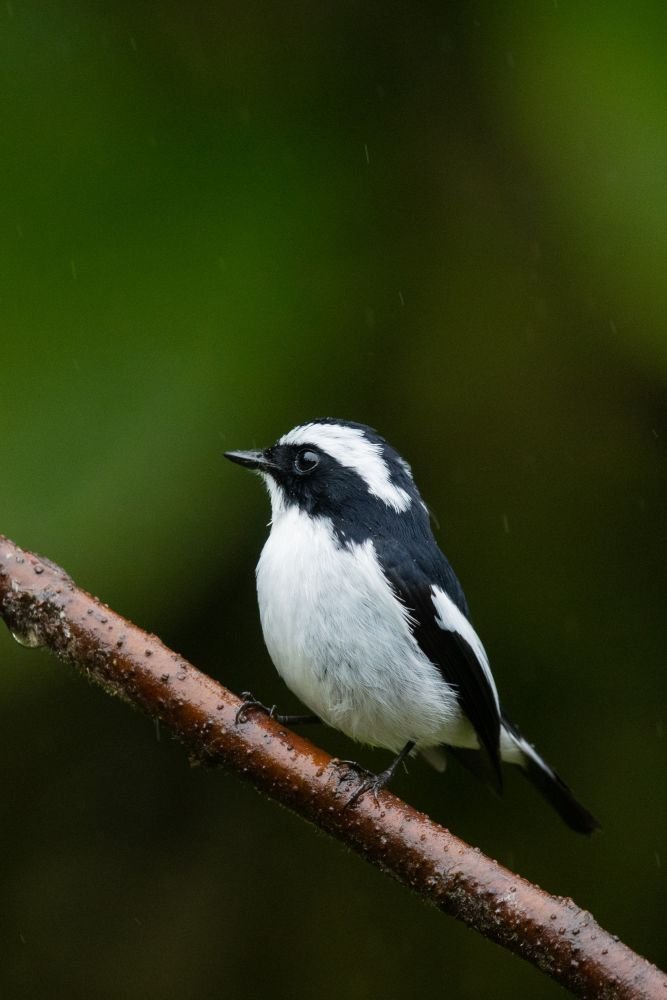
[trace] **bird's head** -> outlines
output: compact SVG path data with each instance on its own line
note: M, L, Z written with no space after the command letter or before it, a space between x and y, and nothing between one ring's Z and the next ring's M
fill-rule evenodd
M362 424L328 418L322 418L296 427L281 437L273 446L261 451L231 451L225 453L225 457L260 474L266 483L270 495L274 522L286 510L295 505L308 513L336 518L358 516L361 509L402 513L421 501L409 466L387 442L371 428Z

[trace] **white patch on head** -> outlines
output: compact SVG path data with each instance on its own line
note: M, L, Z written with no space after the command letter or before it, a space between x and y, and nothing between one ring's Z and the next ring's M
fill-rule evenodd
M342 465L353 470L363 479L372 495L376 496L398 512L407 510L411 503L410 495L391 481L389 468L382 455L381 445L368 439L361 428L344 426L339 424L324 424L315 422L297 427L280 438L278 445L305 445L310 444L319 448L327 453Z
M500 711L499 698L486 653L480 639L469 621L449 597L442 588L434 585L431 589L433 603L436 613L436 622L443 630L458 633L472 648L487 680L499 713Z

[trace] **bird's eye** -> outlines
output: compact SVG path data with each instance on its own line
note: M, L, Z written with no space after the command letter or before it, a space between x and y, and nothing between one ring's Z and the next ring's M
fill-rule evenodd
M301 475L311 472L319 463L319 457L314 451L307 449L302 449L297 454L294 461L294 467L296 472Z

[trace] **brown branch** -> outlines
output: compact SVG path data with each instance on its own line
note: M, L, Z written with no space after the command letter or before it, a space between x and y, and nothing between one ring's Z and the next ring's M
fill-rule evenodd
M578 996L601 998L667 998L667 976L598 926L593 917L566 898L553 897L483 855L386 791L380 793L378 806L369 794L353 808L343 808L351 793L326 753L259 713L236 725L235 717L241 701L160 642L76 587L64 571L47 560L24 551L0 535L0 614L17 638L28 646L45 646L100 685L170 727L197 758L235 771L261 790L339 840L427 900L532 963Z

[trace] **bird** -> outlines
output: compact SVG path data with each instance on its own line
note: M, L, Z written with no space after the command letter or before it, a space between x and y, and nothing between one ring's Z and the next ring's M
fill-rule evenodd
M250 708L263 708L284 724L323 722L362 744L390 751L394 756L388 767L376 775L352 761L343 761L364 776L349 805L370 791L375 795L390 782L403 760L418 753L440 772L451 754L500 793L503 764L515 765L573 830L590 835L600 824L503 712L486 651L473 625L462 586L434 537L429 511L418 490L410 465L376 430L362 423L325 417L299 424L265 450L225 451L225 458L259 474L268 491L271 507L270 531L256 567L257 596L264 640L275 667L288 687L310 711L303 715L278 715L245 691L240 720Z

